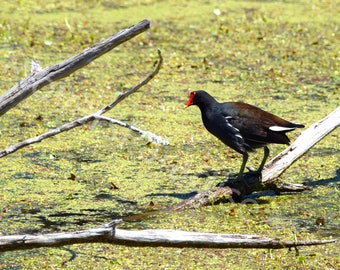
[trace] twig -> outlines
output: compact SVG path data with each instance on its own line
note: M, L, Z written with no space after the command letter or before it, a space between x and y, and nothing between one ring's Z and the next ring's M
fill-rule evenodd
M164 145L169 145L169 144L168 140L167 140L162 137L155 134L151 132L142 130L136 127L126 123L120 120L115 119L103 116L98 115L95 115L95 119L108 122L112 124L117 124L123 127L125 127L137 133L148 141L151 142Z
M116 100L102 109L97 112L97 115L99 115L103 114L114 107L115 106L120 102L135 92L143 86L145 85L157 75L163 63L163 58L160 49L158 49L157 52L158 52L159 60L154 71L148 75L145 79L138 83L138 84L122 94L118 96Z

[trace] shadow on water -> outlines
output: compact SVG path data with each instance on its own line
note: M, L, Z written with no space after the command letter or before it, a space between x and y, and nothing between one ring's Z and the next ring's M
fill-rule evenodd
M296 192L283 192L279 193L279 194L272 190L263 190L265 191L254 192L251 194L247 195L242 199L248 201L252 201L257 204L268 204L269 200L262 198L265 197L283 196L292 195L296 195ZM226 179L231 179L235 178L238 174L231 174L227 169L221 170L214 170L208 169L202 172L181 174L183 176L195 176L199 178L217 177L222 176ZM303 184L309 187L327 186L334 183L338 183L340 180L340 168L336 170L336 176L332 178L324 179L317 181L311 179L307 179ZM164 196L176 198L184 200L196 195L199 192L193 191L194 192L182 193L154 193L146 195L147 197L158 196Z
M147 194L146 197L170 197L175 198L182 199L184 200L194 196L199 193L195 191L191 192L185 193L155 193Z
M43 215L36 216L37 222L42 223L42 228L47 230L58 231L63 228L70 228L74 229L75 228L80 229L79 226L83 226L89 223L92 228L94 223L99 225L120 217L121 213L108 210L98 209L83 209L81 213L77 212L60 212L52 214L41 216ZM33 233L27 231L24 233ZM131 216L135 213L130 213ZM38 230L41 232L41 229ZM129 215L129 213L126 214Z
M312 179L308 179L304 182L303 183L304 185L312 187L325 186L327 186L334 183L334 184L340 182L340 169L339 167L336 171L336 176L332 178L324 179L323 179L316 181Z
M41 211L29 212L36 219L37 223L41 224L40 228L29 229L27 228L20 232L29 234L36 233L41 233L41 229L49 231L57 231L77 228L88 225L93 227L93 224L102 224L114 219L125 217L126 221L130 221L128 217L133 217L144 214L138 214L133 210L124 213L124 216L119 212L112 211L111 209L83 209L78 212L61 212L45 215L41 215ZM278 196L274 191L268 190L267 191L255 192L244 197L245 200L257 204L266 204L270 203L270 200L263 197L271 197ZM326 186L339 183L340 179L340 168L336 170L336 176L332 178L324 179L317 181L311 179L307 179L304 184L311 187ZM196 191L182 193L178 192L168 193L152 193L144 195L147 197L168 197L185 200L198 194L199 193ZM218 177L232 177L230 173L226 170L207 170L202 172L187 174L185 174L186 176L193 175L199 178ZM297 221L299 227L309 228L313 232L319 231L324 235L337 235L339 229L335 228L327 228L327 230L314 224L309 224L310 221L304 224L304 221ZM127 200L105 193L101 193L94 197L97 200L106 200L115 201L128 207L137 207L137 202ZM284 193L281 195L287 195L294 194L296 193ZM151 214L147 213L145 217L147 218ZM137 220L131 219L132 222L141 219L137 218Z
M102 200L108 200L117 202L120 205L125 205L124 210L114 209L108 208L102 209L89 208L77 210L63 211L52 213L43 213L39 208L34 211L28 209L25 214L31 214L31 218L40 226L37 228L24 228L20 230L20 233L27 234L42 233L42 231L55 232L69 230L81 230L88 226L92 227L98 225L106 223L114 219L118 219L122 217L122 213L125 216L131 216L136 215L137 202L123 199L106 193L102 193L94 197L97 201ZM18 218L18 216L12 216L8 218ZM25 217L19 216L19 220ZM131 209L126 212L126 208Z
M201 172L189 173L184 173L179 175L184 176L195 176L199 178L201 178L216 177L216 176L223 177L227 178L236 176L238 174L230 173L228 169L214 170L208 169L206 170Z

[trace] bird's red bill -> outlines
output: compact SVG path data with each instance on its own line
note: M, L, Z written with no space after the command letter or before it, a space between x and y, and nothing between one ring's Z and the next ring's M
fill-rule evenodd
M193 101L195 94L195 92L191 92L189 96L189 98L185 104L187 107L193 105Z

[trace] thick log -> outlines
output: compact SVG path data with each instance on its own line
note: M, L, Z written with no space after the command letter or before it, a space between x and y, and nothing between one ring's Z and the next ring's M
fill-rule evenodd
M137 24L125 29L114 35L104 40L100 43L96 44L80 53L60 63L41 70L38 68L36 72L32 72L28 77L18 83L7 92L0 97L0 116L4 114L9 110L14 107L20 102L31 95L36 91L44 86L69 75L75 71L85 66L97 58L124 42L132 38L150 28L150 20L143 20Z
M288 241L284 241L277 239L253 235L231 234L223 234L191 232L172 230L145 230L133 231L118 229L114 227L119 221L114 221L95 228L80 231L38 235L22 235L0 236L0 252L17 250L30 249L42 247L55 247L74 244L98 242L129 246L170 247L185 248L183 247L198 248L217 248L221 249L230 248L265 248L278 249L302 246L321 245L335 242L335 240Z

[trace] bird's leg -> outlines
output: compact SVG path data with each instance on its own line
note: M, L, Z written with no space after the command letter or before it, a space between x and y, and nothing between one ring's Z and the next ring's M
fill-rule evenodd
M241 166L240 169L237 179L238 180L243 180L243 176L244 170L248 159L248 155L249 154L245 153L243 155L243 161Z
M253 174L260 174L262 171L267 159L269 155L270 150L269 149L267 146L264 146L264 155L260 165L258 169L256 171L255 169L251 167L246 167L248 168L250 172L248 173Z
M257 173L261 173L268 157L269 155L270 150L269 149L267 146L264 146L264 155L260 165L258 169L257 168Z

